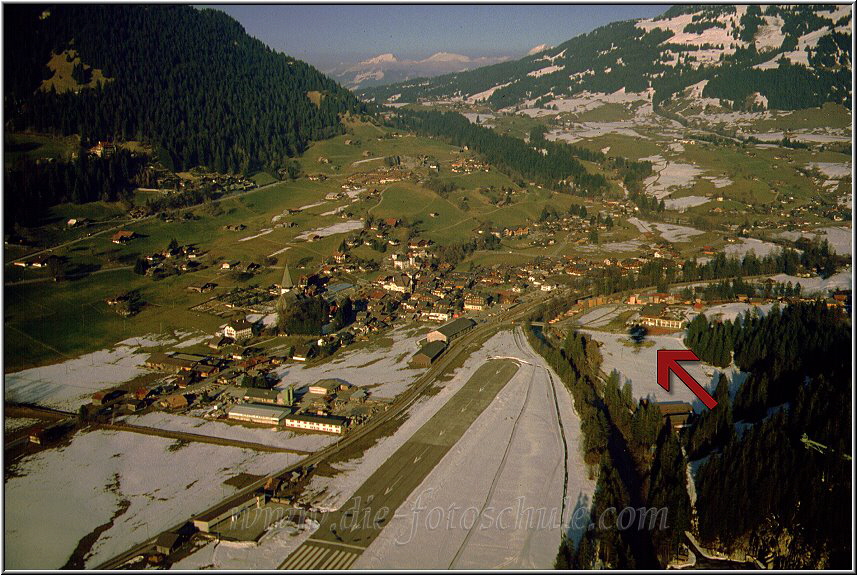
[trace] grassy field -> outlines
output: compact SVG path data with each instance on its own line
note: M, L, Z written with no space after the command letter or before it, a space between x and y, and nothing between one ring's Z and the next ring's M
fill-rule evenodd
M26 156L34 159L39 158L52 158L58 160L67 160L80 148L80 139L77 135L62 137L31 133L18 133L4 132L4 159L7 164L13 164L18 158Z

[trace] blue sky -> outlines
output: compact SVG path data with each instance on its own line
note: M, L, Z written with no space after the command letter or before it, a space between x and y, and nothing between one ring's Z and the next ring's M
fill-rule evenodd
M531 5L353 5L305 5L214 5L236 18L250 34L274 48L323 68L343 62L352 62L382 53L392 52L399 58L422 58L441 51L460 53L472 56L522 55L535 45L543 43L554 45L613 21L654 16L666 11L667 5L561 5L553 4Z

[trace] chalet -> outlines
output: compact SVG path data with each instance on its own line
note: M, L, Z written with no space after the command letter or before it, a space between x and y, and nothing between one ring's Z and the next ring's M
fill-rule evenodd
M224 336L216 336L207 341L207 346L213 349L218 350L230 344L234 343L234 339Z
M315 355L315 350L313 346L305 345L300 345L295 347L293 355L293 360L301 362L305 362L309 359Z
M117 149L115 144L109 142L99 141L96 145L92 147L88 150L90 154L95 155L98 157L108 157L112 155Z
M336 263L343 264L346 262L347 258L347 253L345 253L337 251L333 253L333 258Z
M471 294L465 297L463 306L465 310L472 311L481 311L485 309L488 305L488 299L482 295L476 294Z
M666 304L651 304L643 307L640 312L640 323L647 326L679 330L683 328L685 323L685 319L678 317L671 317L666 315Z
M387 218L383 220L384 223L387 227L394 228L398 226L400 222L400 220L396 218Z
M227 270L228 269L235 269L240 265L240 261L234 260L230 260L232 261L226 261L222 262L221 267L221 269Z
M214 289L218 285L212 282L206 282L202 284L196 284L188 286L187 290L192 292L201 293L206 293Z
M100 391L93 394L91 399L93 405L108 405L126 394L126 391L122 390L113 390L111 391Z
M664 402L655 402L665 423L669 424L674 430L681 429L688 426L688 420L693 414L693 409L690 403L679 401L668 401Z
M469 331L475 327L476 322L471 319L459 318L441 327L434 331L428 333L426 339L429 342L440 341L447 343Z
M111 237L111 241L116 244L124 244L138 236L135 233L135 232L127 230L121 230L114 233Z
M224 329L223 335L236 341L247 339L253 336L253 325L245 319L241 319L232 321L228 323Z
M180 371L190 371L192 367L196 364L196 361L175 356L171 356L161 352L157 352L150 355L146 361L145 366L151 369L179 372Z
M386 277L382 286L385 290L400 293L409 293L412 289L412 281L409 276L402 274L396 274L398 275Z
M183 409L188 407L188 399L183 395L177 394L175 395L171 395L164 398L158 402L161 407L170 410L176 410Z
M292 389L288 388L284 390L254 388L250 388L245 391L243 398L244 401L250 403L274 405L287 405L293 402L288 399L293 397Z

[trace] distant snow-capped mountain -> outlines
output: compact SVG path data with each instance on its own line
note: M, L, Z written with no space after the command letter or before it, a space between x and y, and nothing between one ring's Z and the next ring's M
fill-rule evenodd
M327 74L348 88L363 88L376 85L404 81L419 77L430 77L455 72L459 72L511 60L510 56L486 57L475 57L449 52L438 52L422 60L399 59L392 53L381 54L354 64L340 66L327 71Z

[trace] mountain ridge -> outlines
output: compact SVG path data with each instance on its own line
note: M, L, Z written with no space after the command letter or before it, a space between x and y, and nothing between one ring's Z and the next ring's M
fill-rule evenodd
M361 98L382 102L394 96L399 103L426 100L483 100L494 109L510 108L587 92L612 93L622 88L631 93L654 89L654 102L658 105L703 80L708 80L699 97L718 98L727 107L741 110L763 105L779 109L814 107L828 101L850 106L850 88L852 12L849 5L797 6L677 6L654 18L615 22L523 58L475 70L357 90Z

